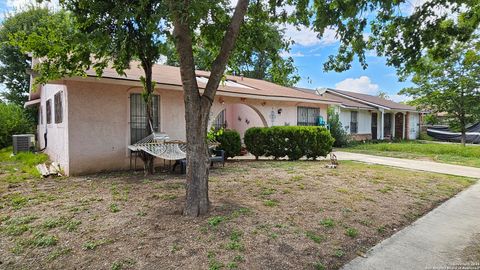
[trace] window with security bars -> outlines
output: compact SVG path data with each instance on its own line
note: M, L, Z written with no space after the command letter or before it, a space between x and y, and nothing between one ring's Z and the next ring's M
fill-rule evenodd
M52 119L51 114L52 116L51 107L51 99L48 99L46 102L46 120L47 124L51 124L51 117Z
M224 108L218 115L212 125L216 131L222 128L226 128L225 110Z
M54 95L54 117L55 123L62 123L63 121L63 107L62 96L62 92L59 92Z
M320 114L320 110L319 108L307 107L297 107L297 126L314 126L318 125L318 121Z
M350 130L351 134L355 134L358 133L358 112L356 111L351 111L351 115Z
M141 94L130 94L130 128L131 144L135 143L144 138L150 135L147 128L148 121L146 113L146 104ZM152 127L155 132L159 132L159 96L155 94L152 98L153 104L152 111L153 109L153 118Z

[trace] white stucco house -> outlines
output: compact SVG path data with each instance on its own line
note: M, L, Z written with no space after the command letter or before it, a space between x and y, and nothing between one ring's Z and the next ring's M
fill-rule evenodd
M350 136L356 140L408 139L413 140L418 138L420 132L421 112L414 107L375 96L348 91L328 88L322 88L317 90L299 89L304 92L309 91L313 91L320 96L330 100L335 100L341 104L335 106L340 118L342 125Z
M50 82L36 89L31 89L29 100L25 106L39 106L39 117L37 135L40 148L44 148L52 161L57 161L67 175L74 175L92 173L102 171L127 169L130 163L128 146L147 136L144 129L146 125L145 106L140 94L142 90L140 78L143 74L137 63L132 63L131 68L126 71L126 76L120 76L112 69L106 69L101 79L97 77L94 71L88 71L86 77L72 77ZM328 106L341 105L339 101L320 95L302 92L265 81L237 76L227 76L225 83L219 86L211 112L211 125L226 127L239 131L242 137L246 129L257 126L311 125L317 125L320 118L326 121ZM161 65L155 65L153 69L153 79L156 83L154 102L154 129L159 132L164 132L173 140L185 140L185 126L183 92L179 68ZM197 70L197 78L200 88L205 87L209 73Z

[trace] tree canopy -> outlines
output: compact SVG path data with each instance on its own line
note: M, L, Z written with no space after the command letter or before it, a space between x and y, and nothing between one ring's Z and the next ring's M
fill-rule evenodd
M249 12L247 16L252 16L252 19L245 21L241 28L239 37L228 63L228 69L226 73L245 76L251 78L266 80L285 86L294 86L300 79L292 57L283 55L290 51L290 47L293 42L285 37L283 29L272 20L267 20L263 19L257 14L258 6L255 5ZM211 67L212 55L212 48L215 48L220 41L218 33L211 36L197 37L198 41L194 45L195 58L196 68L200 70L207 70ZM166 64L175 66L179 66L178 57L173 44L170 43Z
M23 106L23 103L28 100L28 95L30 83L30 75L26 72L31 66L30 58L27 53L23 52L18 46L10 44L10 37L17 34L18 32L22 32L28 35L34 33L42 21L51 15L49 11L43 8L32 7L27 10L14 15L10 14L3 21L0 30L0 83L4 84L6 88L5 92L1 93L2 97L9 102Z
M312 28L320 39L327 29L335 30L340 44L337 54L329 57L323 68L327 70L342 71L350 68L355 57L365 68L366 64L365 52L372 49L387 57L388 63L398 68L400 72L415 68L418 61L425 53L425 49L435 47L444 55L449 49L442 45L445 41L470 39L480 20L478 0L461 1L447 0L435 0L424 3L411 13L402 14L401 7L408 1L386 0L355 0L351 1L337 0L319 1L299 0L259 1L239 0L232 6L233 1L219 0L186 1L166 0L142 0L136 1L64 0L64 7L72 13L73 22L79 24L79 28L58 29L59 25L51 25L52 29L63 33L71 31L62 41L50 36L43 38L38 37L23 39L22 43L34 52L34 57L47 57L38 68L43 82L67 75L81 75L89 65L100 72L110 59L119 73L128 66L131 59L139 58L145 71L144 85L148 92L154 87L149 82L149 69L166 43L171 42L175 47L184 93L187 151L187 188L185 214L195 216L207 213L210 204L208 194L208 148L206 137L210 111L218 87L228 66L237 56L249 66L258 64L258 68L248 69L261 74L266 62L262 59L275 59L262 46L245 47L259 40L269 41L267 33L273 33L272 29L263 28L285 23ZM195 69L201 65L211 72L207 83L201 92L197 83ZM266 71L275 80L286 77L282 74L282 65L272 63L272 69ZM242 65L232 65L232 69L243 70ZM445 9L449 12L437 13ZM263 50L263 55L255 52Z
M480 76L480 41L475 39L470 42L458 42L452 46L451 53L447 56L438 57L437 51L432 50L417 63L412 80L415 86L403 89L401 93L414 97L414 104L433 113L445 113L449 121L451 127L462 132L462 143L465 143L465 133L467 125L480 120L480 82L478 79Z

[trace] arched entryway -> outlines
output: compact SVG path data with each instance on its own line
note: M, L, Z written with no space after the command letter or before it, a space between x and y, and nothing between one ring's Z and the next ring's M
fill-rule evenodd
M253 127L268 127L267 122L264 116L254 107L250 105L246 104L237 103L235 104L225 104L225 108L216 115L212 124L213 127L219 128L223 127L224 128L231 129L235 130L239 132L242 139L247 129Z

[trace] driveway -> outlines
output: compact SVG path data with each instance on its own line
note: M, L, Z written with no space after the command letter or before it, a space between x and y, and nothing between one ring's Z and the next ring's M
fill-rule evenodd
M473 269L480 270L480 262L465 262L465 255L479 245L480 233L480 182L452 198L402 230L377 245L367 252L366 257L357 257L342 268L344 270L360 270L367 269L371 270L436 269ZM480 169L463 166L445 164L427 161L410 160L361 154L341 152L336 152L337 158L341 160L353 160L362 162L379 164L403 168L476 178L480 178Z
M409 169L416 170L440 173L475 178L480 179L480 168L476 168L464 166L447 164L428 161L410 159L405 159L388 157L369 155L356 153L344 152L338 151L340 152L335 152L339 160L351 160L363 162L368 163L378 164Z

